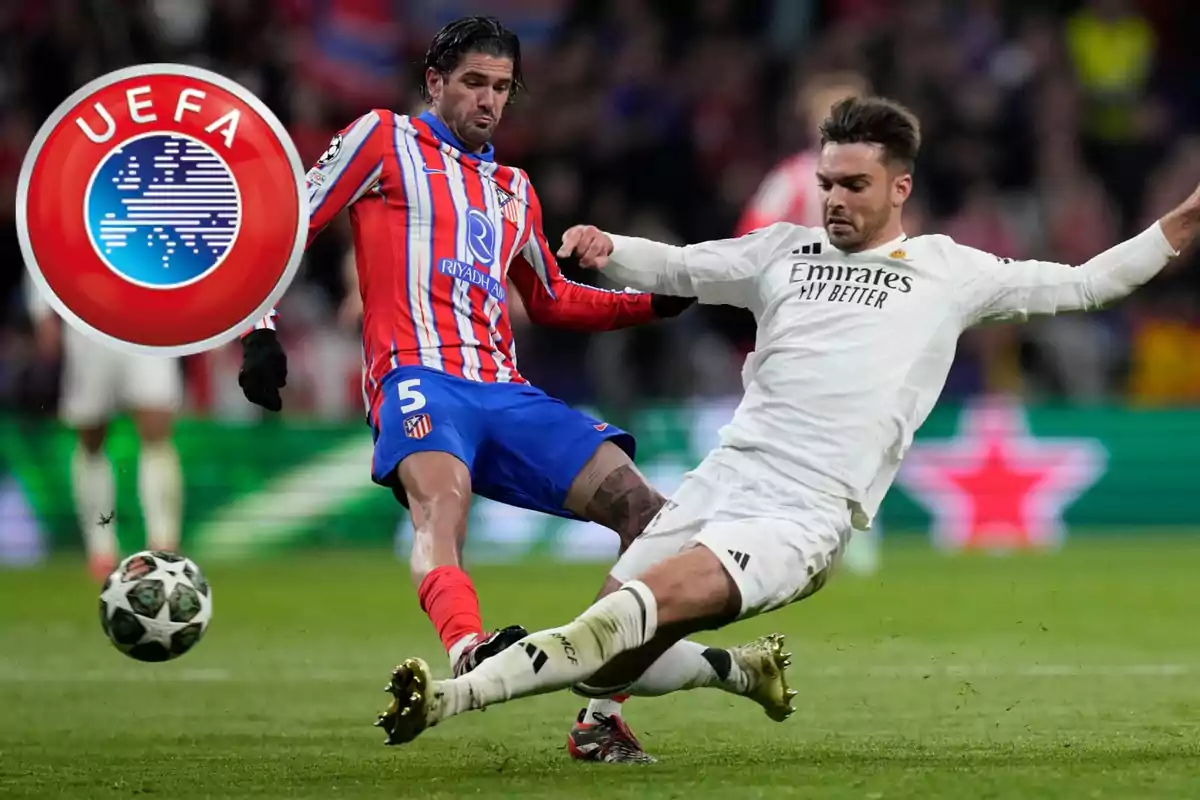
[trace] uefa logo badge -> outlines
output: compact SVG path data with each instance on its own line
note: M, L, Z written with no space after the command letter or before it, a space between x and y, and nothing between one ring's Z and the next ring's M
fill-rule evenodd
M195 354L236 339L275 305L297 271L306 242L308 217L304 170L293 143L276 117L253 94L223 76L191 66L154 64L123 69L94 80L67 99L43 125L26 156L19 179L17 203L18 232L30 278L59 315L88 336L123 350L172 356Z

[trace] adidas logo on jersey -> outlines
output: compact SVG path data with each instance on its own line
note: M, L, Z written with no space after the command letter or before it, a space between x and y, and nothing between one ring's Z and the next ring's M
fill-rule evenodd
M728 550L728 552L733 559L739 566L743 570L745 570L750 559L750 555L747 553L732 550Z

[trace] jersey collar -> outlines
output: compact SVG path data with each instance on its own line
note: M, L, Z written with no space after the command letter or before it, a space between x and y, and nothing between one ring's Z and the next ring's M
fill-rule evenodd
M442 121L430 111L425 111L417 117L429 126L435 136L444 143L460 151L465 157L486 162L494 162L494 147L489 141L480 153L470 152Z
M909 236L902 234L890 240L875 247L855 253L842 253L848 257L853 257L872 256L881 253L887 255L899 250L904 243L908 241Z
M906 234L902 233L901 235L870 250L869 252L880 252L889 253L894 251L909 239Z

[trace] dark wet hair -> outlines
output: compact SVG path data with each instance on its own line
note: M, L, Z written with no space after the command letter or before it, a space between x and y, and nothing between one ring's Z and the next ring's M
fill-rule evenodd
M471 16L458 19L445 25L433 38L425 55L420 84L421 95L426 101L430 100L424 75L429 68L445 75L453 72L464 55L474 52L509 59L513 62L513 96L524 87L521 65L520 43L516 34L507 28L497 18L485 16Z
M838 144L867 143L882 146L886 163L899 165L912 172L921 144L920 122L913 112L898 102L886 98L869 96L847 98L835 104L820 127L820 144L834 143Z

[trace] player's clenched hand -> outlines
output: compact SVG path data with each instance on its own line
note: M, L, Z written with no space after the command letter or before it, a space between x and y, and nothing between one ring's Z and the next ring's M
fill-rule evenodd
M282 401L279 390L286 386L287 372L287 358L274 330L257 329L242 337L243 359L238 378L239 384L246 398L251 402L272 411L281 411Z
M602 230L590 225L578 225L569 229L564 233L561 246L556 253L560 257L577 256L581 267L599 269L605 266L613 250L612 240Z

